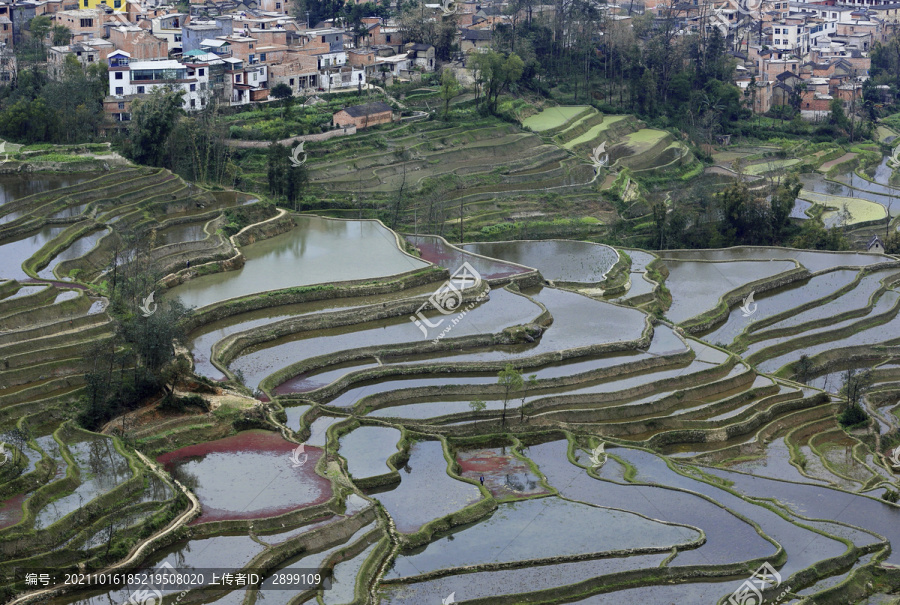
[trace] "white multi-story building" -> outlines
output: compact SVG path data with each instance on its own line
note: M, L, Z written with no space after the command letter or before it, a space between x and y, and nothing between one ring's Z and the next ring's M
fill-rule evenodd
M332 50L332 51L315 54L319 75L319 88L328 91L339 88L352 88L366 85L365 67L351 65L348 61L348 56L346 50Z
M119 49L108 56L109 97L124 98L132 98L152 92L156 88L167 87L182 91L183 106L186 111L202 109L208 103L209 66L201 63L187 65L175 60L166 59L143 61L131 61L130 54Z
M793 51L797 53L801 56L806 54L809 50L810 42L810 38L809 31L806 23L787 23L783 21L773 23L772 28L772 47L780 51Z
M851 6L847 6L816 4L801 2L791 2L791 8L792 12L817 17L827 22L842 23L850 23L854 21L853 14L856 9Z

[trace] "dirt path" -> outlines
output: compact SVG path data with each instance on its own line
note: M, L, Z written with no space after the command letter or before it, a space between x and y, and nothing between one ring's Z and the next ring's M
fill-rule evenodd
M137 433L146 433L158 430L162 426L168 423L179 422L192 417L183 415L171 417L154 417L142 422L142 417L156 414L156 407L165 395L161 395L135 410L126 413L111 420L98 431L103 434L112 435L123 425L123 416L126 425ZM249 408L259 404L258 400L228 389L223 388L221 393L211 394L207 393L199 394L210 406L209 413L214 411L226 402L242 408ZM192 395L199 395L195 392L176 389L174 394L178 397L184 397ZM197 419L203 418L203 414L192 416Z
M847 153L839 158L823 163L818 169L819 172L827 173L830 169L837 165L851 160L856 157L857 153Z
M712 174L723 175L735 178L737 178L739 174L732 169L722 165L718 164L706 168L704 172L707 174ZM751 182L763 179L764 177L757 175L752 175L744 174L744 181Z
M368 84L368 86L378 91L384 95L387 99L398 107L403 110L407 109L406 105L402 103L398 100L386 92L382 87L372 84Z

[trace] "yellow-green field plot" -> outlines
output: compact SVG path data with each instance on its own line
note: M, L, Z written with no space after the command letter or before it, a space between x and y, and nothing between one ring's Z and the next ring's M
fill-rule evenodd
M717 164L730 163L747 157L755 153L751 151L742 152L738 151L720 151L712 154L713 161Z
M886 218L886 210L882 205L865 199L836 196L801 190L798 198L829 208L822 215L823 220L828 222L839 214L846 207L852 217L848 222L849 225L882 219Z
M794 158L786 159L770 160L751 165L745 168L744 173L755 176L788 168L799 163L800 159Z
M652 129L641 129L633 133L626 135L621 142L626 144L633 149L635 154L641 153L653 147L667 137L671 136L668 132Z
M561 126L574 118L589 108L588 106L559 106L544 109L539 113L526 118L521 124L535 132L541 132Z
M876 130L877 136L880 142L886 142L886 139L897 136L897 132L883 125L879 125Z
M612 125L628 117L627 115L610 115L604 117L603 122L594 126L582 135L564 144L563 147L567 149L571 149L581 144L594 140L600 133L605 131Z

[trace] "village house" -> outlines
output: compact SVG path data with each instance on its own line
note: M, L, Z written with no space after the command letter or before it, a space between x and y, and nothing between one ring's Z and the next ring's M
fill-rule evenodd
M187 111L202 109L206 105L209 74L206 65L187 65L175 60L166 60L132 61L128 52L117 50L108 57L109 97L122 98L146 94L157 88L168 87L178 90L182 93L182 106Z
M48 51L47 57L48 63L48 77L55 79L62 79L65 73L65 67L69 56L74 59L84 68L94 63L99 63L101 60L100 52L95 48L79 43L75 43L67 46L52 46Z
M343 127L354 126L358 129L362 129L367 127L391 122L393 117L393 112L391 107L387 104L383 102L375 102L367 104L347 107L333 114L333 125L337 127Z
M481 52L490 48L492 37L492 31L479 29L464 29L460 41L460 50L464 53Z
M106 20L106 13L98 9L78 9L58 11L55 16L56 24L67 27L72 33L74 40L83 40L89 38L102 38L104 34L104 24Z
M132 59L137 61L168 58L169 47L166 40L155 36L149 32L138 27L118 27L109 29L109 41L114 44L115 48L128 52Z

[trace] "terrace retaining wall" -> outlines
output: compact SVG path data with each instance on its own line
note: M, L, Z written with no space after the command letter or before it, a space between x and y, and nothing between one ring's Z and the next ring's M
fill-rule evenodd
M356 383L393 376L424 374L444 374L456 372L491 371L502 369L506 362L496 362L456 363L430 363L413 366L406 365L374 368L351 373L324 387L302 394L303 398L326 402ZM667 368L693 360L693 351L688 350L674 355L652 357L589 371L579 374L547 379L539 381L539 388L572 386L581 383L626 375L652 369ZM367 396L359 401L379 410L382 398L395 402L400 392L403 399L426 397L442 394L502 393L503 389L495 383L473 387L462 385L447 385L396 390ZM562 357L564 350L516 361L520 369L545 365L549 362L555 362L568 358L580 357L574 354L569 357ZM281 396L280 399L290 399L290 396Z
M782 287L788 284L811 277L812 275L806 268L799 267L772 277L750 282L723 295L714 309L684 321L679 324L684 330L692 334L706 332L727 320L731 308L741 302L752 292L759 293ZM700 262L711 262L709 261L696 261Z
M447 279L450 273L434 266L398 274L383 281L374 283L370 280L363 279L341 282L337 285L333 284L323 284L266 291L243 297L230 299L208 305L197 310L185 321L184 327L188 333L204 325L236 315L265 308L316 301L371 296L396 292Z

